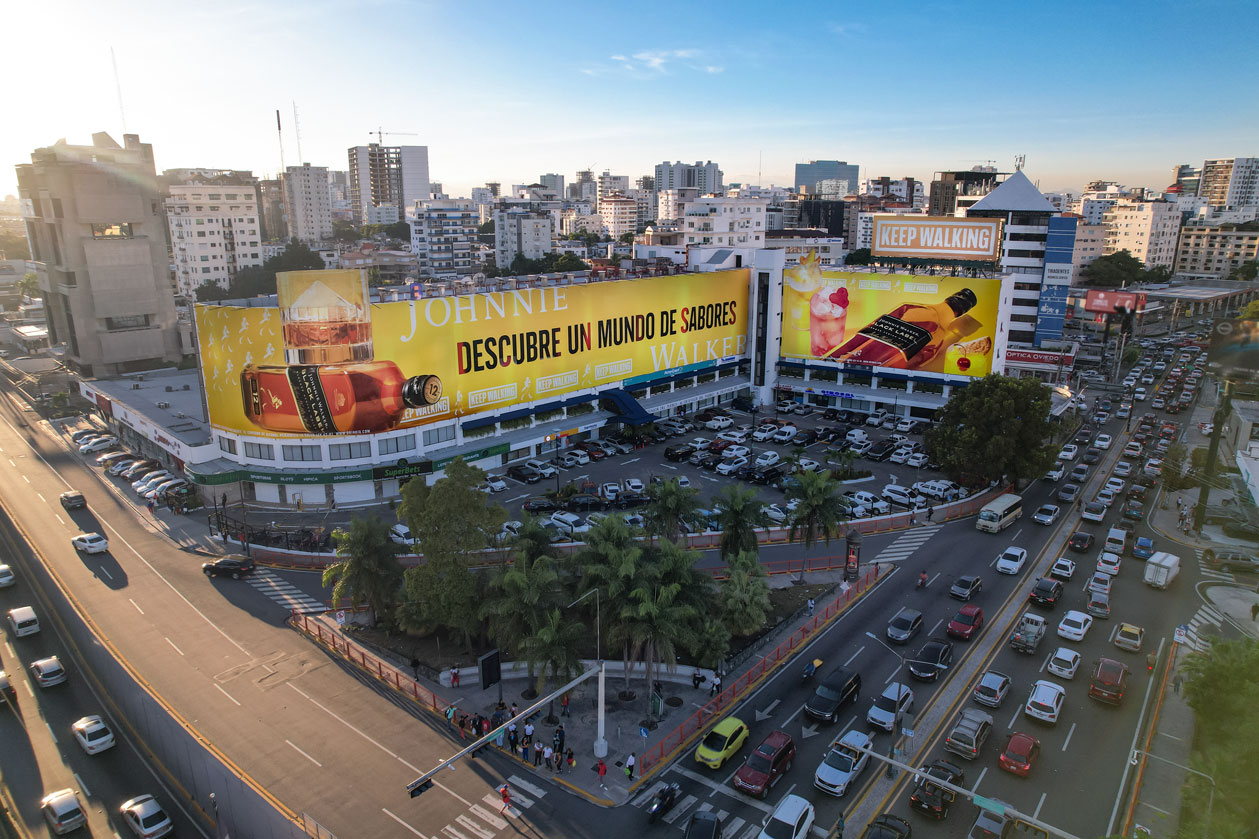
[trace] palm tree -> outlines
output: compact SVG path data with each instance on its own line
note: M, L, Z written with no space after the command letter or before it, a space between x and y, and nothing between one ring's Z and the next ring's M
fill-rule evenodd
M652 687L657 660L668 662L670 667L677 660L677 646L693 644L695 632L694 624L700 613L694 602L694 594L687 589L704 588L695 584L694 558L673 543L667 542L661 546L659 559L638 580L618 609L619 624L614 628L624 636L630 648L632 659L642 658L647 686Z
M771 609L768 585L757 554L753 552L742 552L730 558L728 578L720 585L718 599L722 621L730 635L748 635L762 627Z
M525 516L519 532L507 542L513 550L517 561L524 559L534 559L549 554L552 545L549 533L534 516Z
M756 491L740 484L728 484L714 498L715 507L719 511L718 522L722 533L720 543L721 556L727 559L745 551L757 552L760 544L755 530L768 526L768 521Z
M575 600L585 595L592 589L599 589L599 599L595 603L607 603L608 608L602 619L607 630L604 634L610 644L622 645L625 680L625 692L629 690L630 680L629 663L631 659L628 637L620 628L620 610L628 595L650 571L650 563L645 560L643 546L635 540L628 525L619 517L609 517L602 520L586 534L586 547L574 556L573 562L581 572L581 581Z
M524 641L537 632L544 614L560 605L558 601L560 596L559 574L553 559L545 555L530 559L521 552L514 563L501 566L490 580L489 591L480 608L480 617L488 621L491 634L502 647L517 655L521 655ZM530 675L534 674L536 659L526 657Z
M645 515L645 524L647 532L653 535L660 536L675 542L679 540L698 506L698 490L688 487L682 487L676 478L661 483L649 485L647 491L649 499Z
M787 494L789 499L796 502L796 508L791 517L790 537L793 541L798 538L803 541L805 557L820 537L827 543L840 532L844 519L844 508L837 496L838 483L826 472L797 472L798 482L791 487ZM801 579L802 579L806 562L802 562Z
M337 556L341 559L325 568L322 578L323 586L333 585L331 596L333 603L348 600L354 609L366 604L373 612L373 623L383 614L387 614L398 598L403 578L403 569L397 559L398 546L389 539L389 526L377 517L365 518L354 516L348 530L338 530L333 533Z
M541 664L532 687L538 693L542 692L549 677L557 682L566 682L580 670L579 648L588 637L587 630L580 621L565 618L560 608L554 608L545 614L532 634L520 640L521 651L531 663ZM553 704L548 715L548 722L554 719Z

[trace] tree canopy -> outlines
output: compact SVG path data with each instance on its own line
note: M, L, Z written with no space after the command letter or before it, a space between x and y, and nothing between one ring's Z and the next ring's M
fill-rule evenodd
M1238 281L1254 281L1259 274L1259 261L1252 260L1248 260L1235 269L1228 275L1228 279Z
M1007 478L1011 481L1044 475L1054 463L1055 453L1050 443L1051 431L1049 420L1051 393L1047 386L1035 378L1012 378L993 374L955 391L937 417L937 422L925 435L926 448L951 479L967 487Z
M1240 316L1242 319L1259 320L1259 299L1248 303L1241 311Z
M322 581L325 586L332 585L332 602L348 600L353 607L368 606L377 620L390 617L399 594L402 580L402 568L397 559L397 547L389 538L388 525L379 518L362 518L355 516L351 521L349 529L336 531L333 535L338 561L328 566L324 571Z
M845 260L845 265L856 266L866 266L870 264L871 256L871 249L867 248L859 248L849 252Z
M1133 284L1140 281L1145 273L1144 264L1125 249L1116 253L1099 257L1081 271L1081 278L1085 283L1096 287L1115 288Z
M588 264L575 254L551 252L538 259L529 259L518 253L507 269L499 269L492 265L487 266L487 275L492 276L522 276L547 273L582 271L588 269Z
M224 288L215 283L206 283L196 288L196 296L199 303L241 298L248 298L276 293L276 273L286 271L323 269L325 265L322 258L307 246L293 238L282 253L267 260L261 267L251 266L241 270L234 276L228 288Z

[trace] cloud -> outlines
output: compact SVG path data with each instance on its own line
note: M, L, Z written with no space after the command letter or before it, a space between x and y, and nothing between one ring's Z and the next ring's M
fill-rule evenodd
M702 69L704 73L713 74L718 74L723 72L724 68L720 66L710 65L705 65Z
M826 29L833 34L843 36L860 35L865 33L867 28L865 24L852 22L846 23L842 23L835 21L828 21L825 25Z
M720 66L702 63L703 51L694 48L641 50L629 55L619 53L610 55L606 64L589 66L580 69L581 73L591 76L599 76L616 73L636 78L646 78L669 74L672 70L681 67L697 72L710 74L719 73L724 69Z

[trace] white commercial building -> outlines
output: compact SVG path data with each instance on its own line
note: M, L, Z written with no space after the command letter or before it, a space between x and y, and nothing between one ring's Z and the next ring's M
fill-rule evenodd
M434 199L418 202L407 216L411 231L411 250L416 256L420 277L455 277L473 273L475 268L472 257L473 246L477 237L478 213L472 201L461 199Z
M683 218L687 245L724 245L754 248L764 247L768 201L762 199L747 199L716 197L701 197L686 204Z
M614 240L627 233L633 233L637 231L638 209L638 203L635 198L615 194L602 197L599 204L604 229Z
M1110 255L1126 250L1143 263L1147 268L1162 266L1170 268L1174 263L1181 218L1177 205L1161 200L1148 201L1127 199L1119 201L1105 213L1104 220L1106 231L1104 253Z
M674 220L683 218L685 204L698 198L700 191L696 188L683 188L679 189L664 189L657 192L657 220Z
M316 245L332 238L332 217L328 186L328 172L327 167L304 165L287 167L283 177L284 199L290 236L307 245Z
M605 198L614 194L623 195L629 190L629 176L613 175L606 170L597 178L597 203L601 205Z
M583 213L575 209L566 209L562 211L560 231L561 235L570 236L585 233L603 234L604 230L604 222L601 214Z
M1198 195L1207 198L1213 206L1229 209L1244 206L1259 205L1259 158L1238 158L1205 160L1202 169Z
M1096 259L1104 254L1106 227L1102 224L1091 224L1079 223L1077 227L1072 262L1072 270L1071 285L1077 285L1081 283L1081 272Z
M165 204L178 292L193 297L197 288L207 282L226 288L239 270L246 267L261 266L263 262L256 185L252 182L221 178L171 185Z
M493 219L495 226L495 264L501 269L507 269L518 254L528 259L540 259L552 250L554 225L551 212L543 210L518 209L507 206L500 206L495 209Z
M694 188L702 194L723 192L723 173L717 164L710 161L703 163L686 164L681 162L673 163L666 161L654 167L655 189L659 191L671 189Z

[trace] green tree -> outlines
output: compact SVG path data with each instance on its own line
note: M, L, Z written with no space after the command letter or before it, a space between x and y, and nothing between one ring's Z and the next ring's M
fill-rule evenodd
M473 635L479 630L479 606L483 598L481 578L471 572L467 558L461 555L438 555L406 570L404 577L405 589L404 599L396 611L396 621L403 630L420 634L429 633L439 626L460 634L466 646L471 647Z
M1183 444L1177 443L1169 447L1163 458L1162 472L1161 476L1166 490L1171 492L1196 484L1195 480L1184 475L1187 450Z
M736 554L729 559L729 573L727 579L720 584L717 596L719 613L723 624L731 635L750 635L764 626L772 607L765 573L756 552L748 551Z
M789 488L787 495L789 500L796 502L796 508L790 519L790 537L793 541L799 539L803 541L805 557L820 538L828 544L833 537L839 534L845 519L845 509L838 497L838 483L825 471L801 471L796 474L798 482Z
M677 479L673 478L663 482L650 484L647 488L648 501L644 517L646 532L676 542L686 530L688 521L692 519L698 506L698 489L681 486Z
M491 219L478 226L478 234L491 234L495 233L495 222Z
M622 234L618 237L618 242L625 244L632 244L634 240L635 233L631 232L626 233Z
M1158 284L1169 282L1173 276L1173 271L1168 266L1159 265L1145 271L1142 280L1144 282Z
M389 615L398 598L403 575L402 567L397 558L397 546L389 539L389 526L377 517L365 518L353 516L348 530L337 530L333 534L338 560L324 570L322 581L324 586L332 586L331 596L334 603L347 600L355 609L365 605L371 609L373 622Z
M409 222L405 220L400 221L384 226L383 232L389 237L393 239L409 242L411 238L411 230Z
M206 282L194 289L197 302L215 302L234 298L229 287L226 288L214 282Z
M706 616L697 625L697 630L687 645L687 649L696 665L707 668L716 669L729 653L731 634L724 622L716 616Z
M759 542L756 530L768 526L768 520L763 510L763 506L756 491L742 484L732 483L727 485L714 497L714 504L718 512L718 523L721 530L720 551L722 556L728 559L743 552L758 552Z
M538 665L533 687L536 692L541 692L550 678L557 683L566 682L579 672L581 665L578 651L583 643L588 640L588 633L583 624L568 617L557 607L545 613L533 633L521 640L521 652L528 660L531 667Z
M594 614L602 612L602 637L608 645L621 647L626 691L630 683L630 647L627 633L619 628L622 622L620 610L632 589L645 583L651 569L642 544L635 540L627 524L619 517L609 517L602 520L585 535L585 547L577 554L575 561L583 573L582 586L573 599L585 596L592 589L598 589L599 595L594 604L583 600L583 606Z
M1239 316L1243 319L1254 320L1259 320L1259 300L1255 300L1248 303L1241 311Z
M1229 274L1228 279L1232 280L1249 282L1254 281L1259 274L1259 261L1251 260L1244 262L1237 268Z
M1051 397L1048 387L1035 378L1012 378L993 374L972 382L965 388L955 390L939 414L938 421L923 437L927 450L951 479L965 486L974 486L1007 478L1017 483L1021 479L1041 476L1051 468L1056 455L1050 442L1052 431L1049 420Z
M32 272L26 272L18 285L19 292L23 295L29 298L37 297L39 293L38 277L36 273Z
M560 579L554 560L547 556L527 557L522 550L513 563L501 565L489 582L487 595L480 605L480 618L487 620L490 633L501 648L526 659L532 678L538 660L528 654L523 644L540 629L542 616L559 605Z
M357 242L361 237L360 231L351 222L340 219L333 219L333 237L336 241L344 243L350 243Z
M1126 250L1122 250L1116 253L1099 257L1081 271L1081 277L1086 284L1097 287L1116 288L1133 284L1142 280L1145 271L1143 263Z
M703 576L694 570L694 556L674 543L666 541L653 551L656 555L653 562L645 564L643 573L636 578L625 599L619 603L618 620L612 627L614 638L620 638L630 646L630 659L643 661L645 682L649 688L655 678L658 662L663 661L669 668L676 662L678 649L694 643L697 620L702 613L699 604L711 605L711 589Z
M1136 363L1142 352L1139 346L1130 346L1125 349L1122 361L1123 365L1130 366Z
M871 250L868 248L859 248L849 252L845 260L845 265L856 266L868 266L871 261Z

